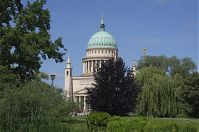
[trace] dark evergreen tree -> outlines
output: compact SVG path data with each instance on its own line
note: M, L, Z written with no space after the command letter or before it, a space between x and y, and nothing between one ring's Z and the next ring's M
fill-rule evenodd
M97 111L103 112L107 112L112 115L126 115L130 112L134 110L136 102L137 97L139 90L138 86L136 86L132 73L129 69L129 68L125 67L125 64L121 58L119 58L116 60L111 59L106 63L102 64L101 68L98 68L97 72L94 76L95 84L94 82L93 87L88 89L89 101L92 110Z

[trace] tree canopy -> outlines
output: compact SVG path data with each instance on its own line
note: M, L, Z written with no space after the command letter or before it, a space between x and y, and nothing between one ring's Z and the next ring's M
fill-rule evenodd
M176 75L172 77L167 75L166 75L165 71L155 67L150 66L148 67L142 68L138 74L136 76L136 80L142 88L141 87L141 92L139 96L139 101L137 106L139 114L147 116L152 116L157 117L155 116L164 117L175 117L179 114L181 114L182 104L181 105L180 92L181 87L183 84L183 80L181 76L176 74Z
M182 88L182 94L181 92L186 108L187 111L186 111L189 117L199 118L199 75L198 73L194 73L186 79Z
M125 65L125 64L121 58L116 59L118 60L110 60L106 63L102 64L101 68L98 68L97 72L94 76L94 81L95 81L92 88L88 88L89 102L92 110L97 111L103 112L107 112L112 115L125 115L133 110L134 110L138 93L139 89L135 83L132 73Z
M138 63L138 70L142 68L151 66L156 67L162 69L169 74L174 75L178 73L184 77L188 76L189 75L193 72L196 71L196 65L192 59L187 57L182 59L180 59L175 56L170 57L162 56L146 56L141 58Z
M43 60L49 59L53 59L57 62L62 62L65 48L60 37L53 42L49 33L50 27L50 14L48 9L44 9L44 5L46 2L46 0L38 0L31 3L29 2L25 5L22 4L20 0L1 0L0 3L0 63L0 72L5 74L12 73L11 77L9 75L7 79L9 79L13 77L24 81L32 79L34 75L38 73L41 66Z

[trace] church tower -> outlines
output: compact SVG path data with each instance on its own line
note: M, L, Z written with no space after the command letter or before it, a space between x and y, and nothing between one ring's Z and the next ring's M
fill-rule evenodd
M67 97L71 99L72 101L73 99L73 91L72 76L72 71L71 60L69 56L68 55L67 64L65 70L65 87L64 91Z

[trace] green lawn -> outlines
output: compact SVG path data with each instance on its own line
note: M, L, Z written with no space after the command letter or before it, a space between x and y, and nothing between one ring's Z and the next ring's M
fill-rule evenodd
M108 122L106 131L111 132L135 132L171 132L169 131L178 132L199 132L199 119L195 119L177 118L155 118L135 117L118 117L114 116L116 117L111 117ZM73 117L67 121L66 126L67 130L71 132L88 132L87 124L86 121L86 117ZM139 129L136 128L140 127L139 128Z

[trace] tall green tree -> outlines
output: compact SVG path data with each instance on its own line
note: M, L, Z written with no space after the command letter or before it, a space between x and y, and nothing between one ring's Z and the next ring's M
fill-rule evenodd
M199 73L193 73L192 75L185 80L182 90L182 97L184 101L185 105L185 109L189 117L198 118L199 118Z
M50 28L50 14L48 9L44 9L44 5L46 2L46 0L38 0L32 3L28 2L26 5L22 5L22 2L19 0L1 0L0 3L0 73L5 73L5 75L11 71L12 75L7 77L8 81L12 77L17 78L22 81L31 80L35 74L38 74L43 60L49 59L53 59L57 62L62 62L64 53L63 53L65 49L61 38L59 38L52 42L49 32Z
M88 89L89 101L92 110L103 112L107 112L112 115L126 115L130 112L134 110L139 89L135 83L132 73L125 65L125 64L121 58L116 59L118 60L110 60L106 63L102 64L101 68L98 69L96 75L95 73L94 78L95 84L94 82L93 87Z
M197 66L196 65L192 59L187 57L182 59L180 59L175 56L170 57L162 56L146 56L141 58L138 63L138 70L142 68L151 66L155 67L160 68L169 73L172 75L179 74L185 77L189 75L193 72L196 71Z
M141 92L138 99L139 101L137 106L139 114L147 116L152 116L157 117L155 116L164 117L175 117L179 114L181 114L182 105L179 97L180 93L181 86L183 85L183 80L181 76L180 75L176 75L173 77L166 75L165 71L155 67L149 66L150 67L142 68L140 71L136 76L136 80L142 88L141 87Z

